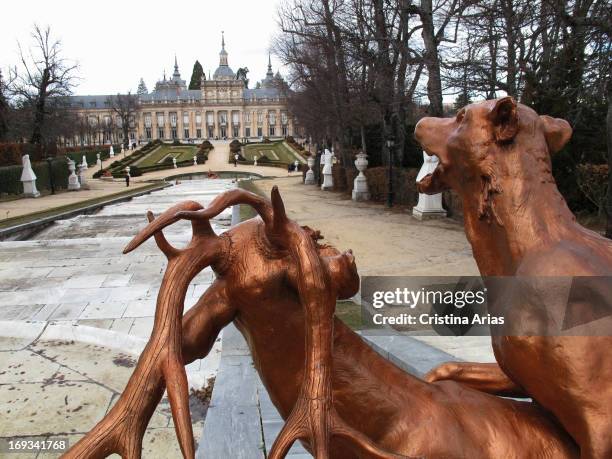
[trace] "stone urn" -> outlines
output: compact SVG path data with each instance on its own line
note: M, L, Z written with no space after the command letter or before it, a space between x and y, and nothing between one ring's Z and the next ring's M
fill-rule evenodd
M76 169L76 165L74 161L70 159L68 162L68 166L69 168L70 174L68 178L68 190L71 191L76 191L80 189L80 184L79 179L76 173L75 174Z
M304 184L311 185L316 184L315 175L313 169L313 168L315 164L315 159L311 156L307 158L308 171L306 172Z
M420 220L435 218L442 218L447 216L446 210L442 206L442 193L430 195L419 193L418 204L413 209L413 216ZM435 170L439 162L438 156L433 155L429 155L423 152L423 158L424 162L416 178L416 182L419 182L422 178L431 173Z
M359 173L354 180L352 195L352 199L355 201L365 201L370 199L370 195L368 186L367 182L367 178L364 173L368 165L367 155L363 152L359 152L356 156L355 162L354 163Z

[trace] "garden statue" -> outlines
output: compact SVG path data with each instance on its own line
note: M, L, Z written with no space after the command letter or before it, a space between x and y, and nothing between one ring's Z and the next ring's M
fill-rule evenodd
M102 163L100 155L102 154L98 153L96 155L97 158L96 163L97 168L102 169Z
M446 217L446 211L442 206L442 194L440 193L431 195L423 193L419 193L417 206L413 207L413 211L412 215L419 220L441 217ZM416 178L417 183L426 176L434 171L439 162L438 158L434 155L429 155L425 152L423 152L423 164Z
M492 342L498 364L454 363L442 365L428 375L428 381L456 380L482 391L496 393L525 393L554 416L579 445L582 458L612 458L612 326L612 282L612 242L579 225L558 190L551 172L551 155L561 150L571 137L572 129L566 121L538 115L534 110L506 97L469 105L452 118L423 118L416 126L415 136L426 152L439 158L438 167L418 183L419 192L433 194L452 188L462 199L466 233L482 276L513 276L524 279L529 291L521 303L513 305L512 313L529 317L529 326L535 330L547 330L556 325L555 308L561 292L544 289L552 277L572 277L584 283L579 295L561 297L565 310L561 322L570 324L559 333L514 334L510 336L493 336Z
M85 170L89 169L88 168L86 157L86 155L83 155L82 157L81 168Z
M333 151L326 149L322 157L323 168L322 172L323 176L323 182L321 186L321 190L333 190L333 180L332 169L334 156Z
M352 200L357 201L366 201L370 199L370 195L368 186L367 182L367 178L363 172L367 168L368 162L366 153L361 152L356 155L355 165L359 173L354 180L352 195Z
M320 233L288 219L278 189L274 187L271 201L238 188L217 196L206 209L194 201L183 201L156 217L149 211L148 223L123 250L127 254L152 237L168 260L157 301L153 330L123 393L104 418L67 452L63 458L101 458L117 452L125 459L141 458L142 437L157 404L167 390L178 439L184 458L194 458L194 445L189 408L185 365L207 356L222 328L233 322L247 340L255 366L271 398L286 422L267 457L273 459L284 458L293 442L299 439L316 458L468 457L473 458L576 458L578 453L570 437L535 403L502 398L452 382L428 383L405 372L372 350L361 337L333 315L337 298L351 298L359 288L359 278L351 251L341 253L331 246L318 244ZM241 223L218 236L212 229L209 221L230 206L251 205L260 216ZM192 278L209 265L217 277L191 310L183 316L184 299ZM192 222L192 239L183 250L174 247L166 240L162 229L184 218Z
M68 161L68 165L70 174L68 178L68 190L71 191L76 191L80 189L80 184L79 179L76 173L75 174L76 169L76 165L74 160L70 159Z
M197 166L198 162L197 164L197 157L195 154L193 157L193 165L196 166Z
M315 159L311 156L310 155L307 159L307 164L309 169L307 171L305 175L305 177L304 184L309 185L317 184L316 183L314 172L312 168L313 168L315 163Z
M125 156L125 148L123 143L121 146L121 153L123 156L124 158Z
M36 198L40 196L40 192L37 190L36 183L37 177L32 168L31 163L29 156L27 154L22 157L22 162L23 166L22 173L20 179L22 183L24 191L24 197L29 197Z
M85 190L89 189L89 186L87 182L86 172L86 168L84 168L82 164L77 166L78 168L78 175L80 186L81 189L85 189Z
M256 153L254 156L254 166L257 166L257 162L258 156Z
M176 157L172 157L173 168L177 169L175 168L179 167L177 165Z
M294 170L297 172L299 172L299 166L300 164L298 160L295 160L294 163Z
M114 158L115 154L114 155L114 150L112 145L110 145L109 154L110 158Z

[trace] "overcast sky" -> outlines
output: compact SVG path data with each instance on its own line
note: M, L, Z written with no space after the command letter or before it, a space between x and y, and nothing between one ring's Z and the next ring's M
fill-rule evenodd
M0 18L0 66L4 74L9 66L19 64L17 41L25 48L32 42L30 36L34 22L42 26L50 25L53 35L62 41L65 57L78 62L81 80L74 93L82 95L135 91L142 76L150 91L165 69L168 76L172 75L175 52L182 78L189 82L194 61L198 58L206 73L212 74L218 65L221 45L221 31L225 32L226 49L229 54L229 65L234 71L243 66L249 67L250 86L263 78L267 68L267 53L276 30L276 11L279 0L182 0L178 1L140 0L13 0L3 2ZM278 70L277 62L272 55L273 70Z

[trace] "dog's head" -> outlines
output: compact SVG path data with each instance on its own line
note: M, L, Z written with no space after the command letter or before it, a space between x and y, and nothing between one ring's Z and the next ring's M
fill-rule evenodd
M515 146L524 154L544 155L549 163L549 154L559 151L571 137L572 130L569 124L564 120L539 115L529 107L516 103L511 96L499 99L486 101L469 105L463 108L452 118L437 118L427 117L420 120L415 129L415 138L428 154L437 156L440 161L437 168L418 183L419 193L436 194L451 188L460 193L468 191L467 187L474 184L486 194L481 212L487 214L486 203L492 194L502 192L495 180L497 169L497 162Z

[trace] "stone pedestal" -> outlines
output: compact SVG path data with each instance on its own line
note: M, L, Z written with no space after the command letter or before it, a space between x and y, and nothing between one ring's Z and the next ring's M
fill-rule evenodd
M332 149L331 153L328 149L325 149L325 153L321 157L323 165L323 171L322 169L323 178L323 182L321 186L321 190L333 190L333 177L332 173L333 157L334 157Z
M81 189L89 189L89 186L87 182L86 173L85 174L86 169L82 165L78 167L78 173L79 181Z
M419 193L418 205L413 208L413 217L419 220L438 218L444 218L447 214L446 210L442 207L442 194L428 195ZM433 172L438 165L439 159L434 155L430 156L423 152L424 163L417 176L416 180L417 182L427 175Z
M29 155L23 155L22 160L23 168L20 180L22 183L24 191L24 197L29 197L36 198L40 196L40 194L36 186L36 181L37 177L32 169L30 160Z
M312 185L316 184L315 175L313 169L312 169L315 163L315 159L312 157L308 157L307 160L307 164L309 168L305 175L305 179L304 184L308 185Z
M368 186L367 182L367 178L363 172L367 167L368 163L367 159L367 155L364 153L358 153L354 164L359 172L358 176L354 180L352 195L352 200L357 201L366 201L370 199L370 195Z
M75 163L73 160L69 160L68 163L70 174L68 178L68 190L71 191L76 191L80 189L80 184L79 179L76 173L75 174L76 167Z

